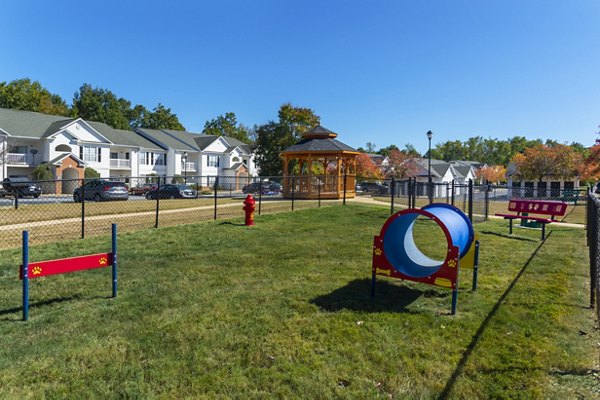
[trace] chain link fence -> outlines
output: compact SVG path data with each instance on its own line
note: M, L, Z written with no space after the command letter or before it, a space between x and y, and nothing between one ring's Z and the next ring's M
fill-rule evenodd
M600 200L590 191L587 196L587 242L589 250L590 270L590 307L596 308L597 318L600 319L600 232Z
M506 213L509 199L530 197L561 200L569 202L569 210L563 218L564 222L585 223L586 200L583 191L551 191L540 193L528 189L454 182L438 183L407 179L372 179L360 177L315 176L259 177L235 176L148 176L123 178L119 181L112 179L72 179L5 184L0 191L0 248L19 247L22 230L29 230L32 244L110 234L111 223L118 223L120 232L193 223L201 221L244 218L243 201L249 193L256 199L255 216L342 204L355 196L358 200L388 204L390 214L403 208L421 207L432 202L452 204L465 212L474 223L483 222L496 213Z

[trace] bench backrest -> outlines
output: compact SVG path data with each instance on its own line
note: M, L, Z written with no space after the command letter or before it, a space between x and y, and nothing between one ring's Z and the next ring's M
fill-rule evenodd
M565 214L567 207L567 203L561 201L541 200L524 200L514 199L509 201L508 210L514 212L534 214L539 214L555 216L562 216Z

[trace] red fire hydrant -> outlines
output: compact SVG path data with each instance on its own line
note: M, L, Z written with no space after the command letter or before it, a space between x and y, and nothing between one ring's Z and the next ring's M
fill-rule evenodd
M246 226L250 226L254 225L254 220L255 202L254 198L249 194L244 201L244 205L243 209L245 212L245 224Z

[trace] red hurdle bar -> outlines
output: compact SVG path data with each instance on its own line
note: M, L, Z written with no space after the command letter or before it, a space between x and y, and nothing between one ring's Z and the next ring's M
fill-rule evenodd
M20 277L23 281L23 321L28 321L29 301L29 279L52 275L68 273L83 270L108 267L110 264L112 267L112 297L117 297L117 228L116 224L112 224L112 252L108 253L101 253L61 259L43 261L31 263L29 261L29 236L28 231L23 231L23 250L22 254L23 258L22 264L19 269L20 273Z

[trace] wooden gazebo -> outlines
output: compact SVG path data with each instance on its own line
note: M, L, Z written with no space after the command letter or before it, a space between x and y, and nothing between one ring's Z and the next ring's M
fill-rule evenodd
M344 185L346 189L346 198L353 198L355 194L356 166L356 156L360 153L353 148L337 140L337 134L321 126L317 126L303 134L302 140L286 149L280 154L283 160L284 179L283 184L283 194L285 198L314 199L320 197L324 199L341 199L344 195Z

